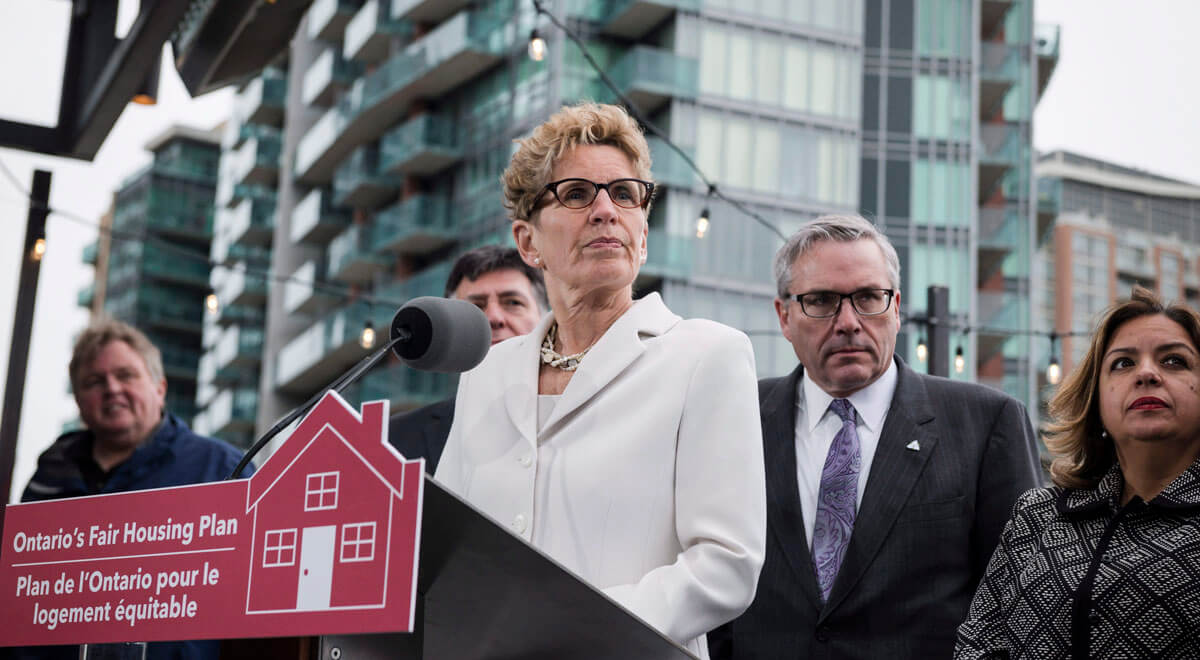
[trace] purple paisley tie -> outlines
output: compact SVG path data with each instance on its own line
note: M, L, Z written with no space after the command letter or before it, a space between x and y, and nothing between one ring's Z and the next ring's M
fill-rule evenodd
M827 601L850 540L856 514L856 499L860 460L859 438L856 430L855 410L847 399L835 399L829 406L842 420L842 427L833 440L822 471L813 538L813 558L822 601Z

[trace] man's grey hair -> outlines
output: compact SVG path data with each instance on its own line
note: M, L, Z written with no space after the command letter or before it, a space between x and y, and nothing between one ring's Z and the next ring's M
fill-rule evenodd
M857 215L825 215L810 221L797 230L777 252L774 263L774 273L776 280L778 297L784 300L791 292L792 266L797 259L807 253L817 244L824 241L851 242L862 239L869 239L877 244L884 258L892 288L900 290L900 266L897 252L885 235L866 219Z

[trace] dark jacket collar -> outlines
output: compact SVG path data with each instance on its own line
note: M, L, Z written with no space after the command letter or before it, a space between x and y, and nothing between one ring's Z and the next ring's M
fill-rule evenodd
M1120 501L1124 484L1124 480L1119 463L1115 462L1096 486L1090 489L1062 489L1057 499L1056 506L1062 514L1083 514L1101 511L1114 511L1120 508ZM1147 504L1163 509L1180 510L1200 508L1200 459L1198 459Z

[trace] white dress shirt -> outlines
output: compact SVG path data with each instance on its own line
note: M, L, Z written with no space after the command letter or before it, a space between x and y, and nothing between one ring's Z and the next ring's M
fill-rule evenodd
M806 540L811 551L822 474L827 455L837 433L842 427L842 420L828 408L834 399L809 378L806 370L802 376L801 387L797 388L797 408L795 433L798 486ZM860 449L860 466L856 494L856 510L860 508L881 430L892 402L897 380L897 369L894 361L890 361L887 370L873 383L847 397L855 410Z

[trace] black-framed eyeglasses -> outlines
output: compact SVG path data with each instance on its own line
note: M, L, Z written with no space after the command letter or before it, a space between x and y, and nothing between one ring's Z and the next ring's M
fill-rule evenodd
M607 183L599 183L581 178L568 178L546 184L545 190L550 192L564 207L572 209L581 209L589 207L595 200L601 190L606 190L612 202L621 208L644 208L649 204L654 188L654 183L634 178L615 179Z
M840 293L832 291L814 291L798 294L790 294L787 298L800 303L803 313L811 318L830 318L839 314L843 299L849 299L855 311L861 316L876 316L887 312L895 295L895 290L891 289L865 288L849 293Z

